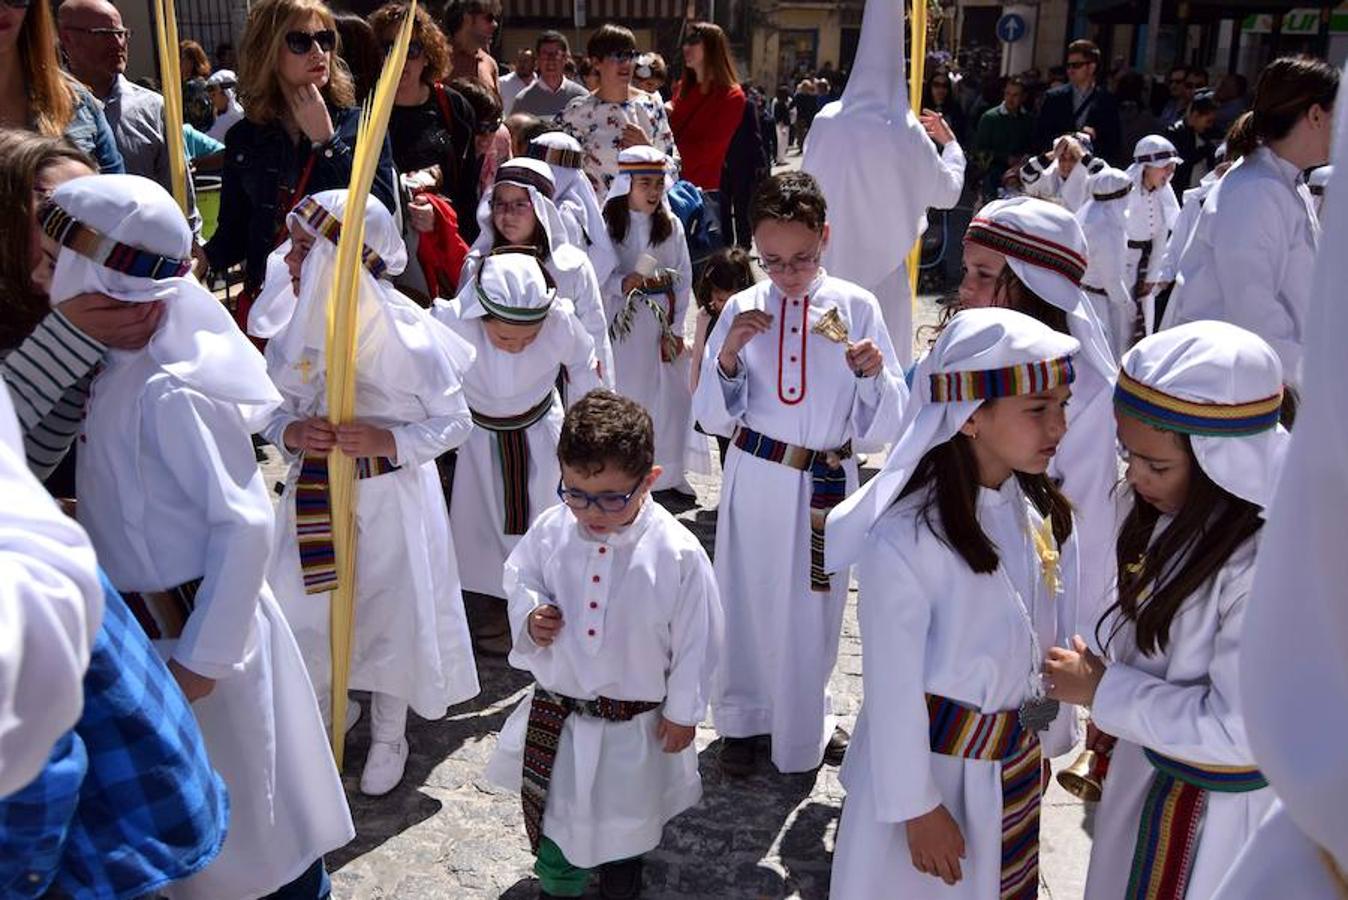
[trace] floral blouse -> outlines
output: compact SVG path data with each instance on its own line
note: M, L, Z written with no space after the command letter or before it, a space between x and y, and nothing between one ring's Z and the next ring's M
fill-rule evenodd
M622 103L603 101L595 94L575 99L557 116L556 123L580 142L585 153L582 167L594 185L601 206L612 182L618 173L618 158L623 127L629 122L639 125L645 132L651 144L677 162L677 151L668 116L662 100L658 95L639 92L634 98Z

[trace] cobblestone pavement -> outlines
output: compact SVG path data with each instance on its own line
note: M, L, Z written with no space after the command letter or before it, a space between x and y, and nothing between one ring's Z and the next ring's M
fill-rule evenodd
M537 894L517 796L487 786L481 775L503 723L523 695L530 678L499 661L479 661L482 695L433 723L411 716L409 761L405 783L388 796L371 800L359 794L358 777L368 744L368 727L363 720L352 733L344 776L358 833L354 842L327 858L337 898L532 898ZM649 898L822 898L828 895L829 871L843 792L835 769L827 766L813 774L782 776L770 769L746 780L726 781L718 771L714 731L704 725L697 736L704 790L703 802L668 824L661 847L646 856L645 896ZM1082 805L1054 784L1045 800L1041 850L1042 897L1063 900L1081 897L1089 846ZM838 664L831 684L836 710L850 729L861 702L861 657L853 590L845 617ZM699 502L674 509L712 551L719 477L694 478ZM934 320L935 303L924 301L918 323Z

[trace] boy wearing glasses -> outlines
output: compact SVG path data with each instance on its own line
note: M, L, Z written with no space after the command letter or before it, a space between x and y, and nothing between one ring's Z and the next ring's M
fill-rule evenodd
M535 853L542 898L581 896L598 866L603 898L634 898L641 893L642 855L658 846L665 822L697 803L702 793L693 736L706 711L712 673L720 656L721 610L710 562L696 538L648 495L661 470L654 463L654 434L650 415L635 401L598 389L578 400L565 417L556 451L562 476L555 487L562 503L541 514L506 562L505 578L514 643L510 664L532 672L537 682L529 702L520 705L504 727L486 775L494 784L520 791L526 830Z
M859 483L852 445L879 446L896 437L907 392L876 297L856 285L827 275L818 264L829 237L824 196L812 175L796 172L771 177L759 188L749 212L755 241L769 279L729 299L709 339L693 404L694 418L708 431L732 438L724 469L715 558L717 579L726 607L727 662L719 674L712 701L714 723L724 739L720 764L727 775L746 776L755 768L758 737L770 736L772 761L781 772L801 772L840 762L849 736L833 720L827 686L835 662L849 579L847 571L830 574L823 569L823 517Z

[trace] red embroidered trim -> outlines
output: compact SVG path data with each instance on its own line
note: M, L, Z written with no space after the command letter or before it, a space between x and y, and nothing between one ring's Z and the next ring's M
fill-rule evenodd
M801 349L800 354L800 386L799 395L794 398L788 398L783 391L783 371L784 347L787 324L786 318L787 306L787 296L783 294L781 302L781 310L779 332L778 389L779 401L786 405L797 405L804 399L806 392L806 379L807 375L806 360L808 328L809 294L802 297L802 314L800 330Z

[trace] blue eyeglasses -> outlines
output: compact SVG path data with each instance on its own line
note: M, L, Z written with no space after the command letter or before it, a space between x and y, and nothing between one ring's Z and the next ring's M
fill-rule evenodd
M584 510L593 505L603 512L612 513L619 512L626 508L632 499L642 487L646 476L642 476L634 487L628 493L606 492L595 494L572 488L566 488L560 478L557 487L557 494L564 504L574 510Z

